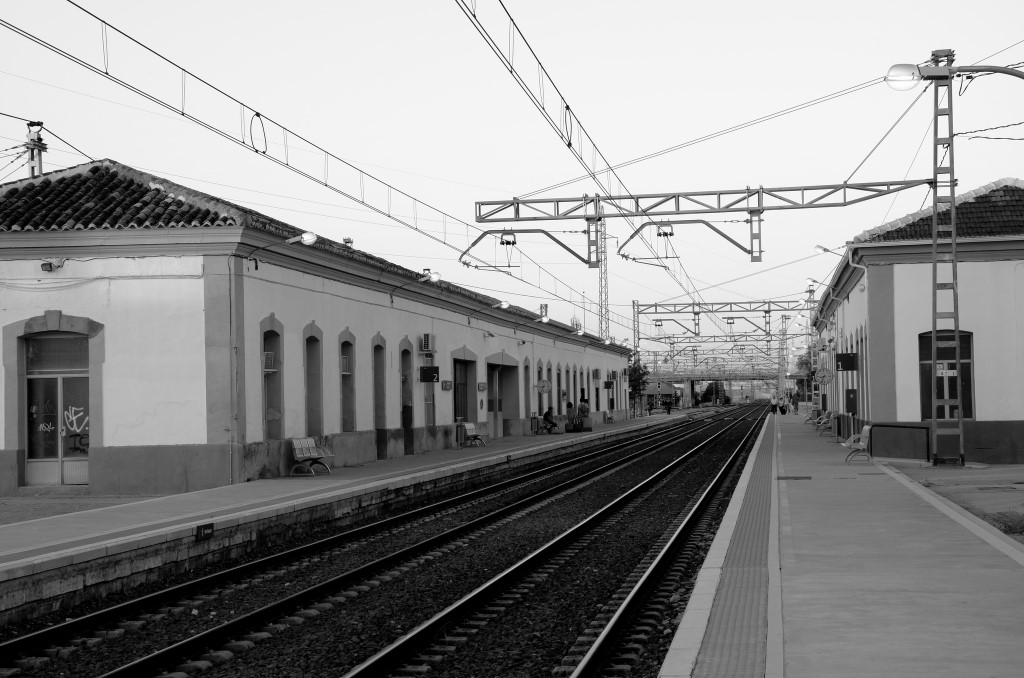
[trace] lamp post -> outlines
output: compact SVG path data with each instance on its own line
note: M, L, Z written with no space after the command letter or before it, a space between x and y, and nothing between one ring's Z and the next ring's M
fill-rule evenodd
M954 461L961 465L965 464L962 395L963 391L958 296L955 176L954 164L953 79L964 74L983 74L1000 73L1024 79L1024 72L1012 68L984 65L953 67L954 50L933 50L928 65L896 64L890 68L885 78L887 83L896 90L909 90L926 80L934 85L933 109L932 248L932 272L931 393L931 436L933 462ZM943 360L939 359L939 341L946 347L952 347L954 360L950 361L945 350ZM940 455L955 444L959 459L944 458ZM939 224L939 210L949 213L949 226ZM939 238L948 242L948 254L939 252ZM952 377L958 388L945 389L946 377ZM948 321L952 321L952 336L947 335ZM950 442L940 450L939 439ZM943 325L940 338L940 320Z

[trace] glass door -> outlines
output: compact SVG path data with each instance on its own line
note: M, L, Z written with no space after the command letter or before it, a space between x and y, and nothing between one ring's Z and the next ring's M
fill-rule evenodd
M28 422L26 480L27 485L57 485L88 484L89 413L87 376L62 376L28 377L27 384Z

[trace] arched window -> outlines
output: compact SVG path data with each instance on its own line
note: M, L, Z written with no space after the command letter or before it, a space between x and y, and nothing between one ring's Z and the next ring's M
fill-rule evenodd
M283 438L283 396L282 392L283 374L283 363L281 333L274 330L267 330L263 332L262 345L263 403L264 437L267 440Z
M305 338L304 354L305 374L306 436L318 436L323 435L322 382L322 351L320 339L313 334Z
M355 418L356 400L354 371L355 373L355 359L354 340L349 336L341 339L340 345L341 413L342 432L354 432L356 428Z
M531 375L529 360L527 357L524 361L524 370L523 368L524 384L523 394L524 402L524 411L530 413L536 412L532 408Z

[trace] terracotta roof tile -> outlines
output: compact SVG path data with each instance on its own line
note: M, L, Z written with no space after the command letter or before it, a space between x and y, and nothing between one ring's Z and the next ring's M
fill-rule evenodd
M244 212L225 202L220 209L211 209L210 205L219 201L202 193L166 182L110 160L103 160L47 174L42 177L14 182L0 188L0 232L11 231L91 230L137 228L213 227L235 225L242 221Z
M1002 236L1024 236L1024 181L1008 178L994 182L960 195L956 199L957 239ZM924 240L932 240L932 208L929 207L878 227L865 231L854 238L852 242L878 242ZM949 226L950 221L948 207L939 212L938 223Z

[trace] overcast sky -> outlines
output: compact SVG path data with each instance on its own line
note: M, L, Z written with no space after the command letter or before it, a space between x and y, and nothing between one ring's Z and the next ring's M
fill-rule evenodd
M173 3L80 0L83 7L246 105L248 113L187 79L185 111L214 118L231 134L247 134L254 110L420 201L414 221L433 239L387 219L5 29L0 45L1 113L44 121L48 129L94 159L109 158L246 206L336 241L352 236L356 247L412 269L432 268L449 280L535 311L544 302L563 323L576 315L596 334L596 306L579 300L597 300L599 275L541 236L519 236L520 254L486 239L472 253L486 262L516 265L512 275L461 266L458 255L477 236L473 202L522 195L582 175L580 166L453 0L295 2L179 0ZM1024 62L1024 2L762 2L702 3L641 0L507 0L506 6L552 80L606 158L615 164L672 147L881 77L893 63L926 61L933 49L956 49L958 66L979 63L1004 66ZM931 92L923 96L859 170L855 171L921 91L896 92L880 82L850 94L624 168L618 174L633 194L930 178ZM924 189L847 208L769 212L763 225L761 264L703 226L675 227L672 275L657 267L624 261L614 252L641 222L609 221L611 332L618 340L631 337L631 301L736 301L801 298L807 276L826 281L839 257L813 252L815 243L838 248L857 234L931 204ZM181 99L181 74L107 30L106 52L101 25L68 3L47 0L4 4L2 19L177 105ZM977 79L953 104L958 133L1024 121L1024 81L995 75ZM954 147L960 193L1004 177L1024 178L1024 142L964 137ZM51 135L47 171L88 161ZM742 214L705 217L744 245L749 238ZM324 158L290 139L290 161L323 171ZM4 148L24 140L25 123L0 117ZM589 179L561 187L546 195L575 196L600 192ZM528 81L537 81L537 67L517 40L514 58ZM508 21L487 19L495 41L508 48ZM579 232L553 234L584 256L587 242ZM581 231L583 221L547 222L551 231ZM473 2L481 16L499 17L496 1ZM394 194L392 212L411 222L415 216ZM1024 125L980 134L1023 138ZM271 125L266 142L281 153L284 139ZM664 242L648 230L643 235L664 254ZM386 213L387 193L368 196ZM633 256L651 256L636 238ZM343 180L332 164L330 181Z

